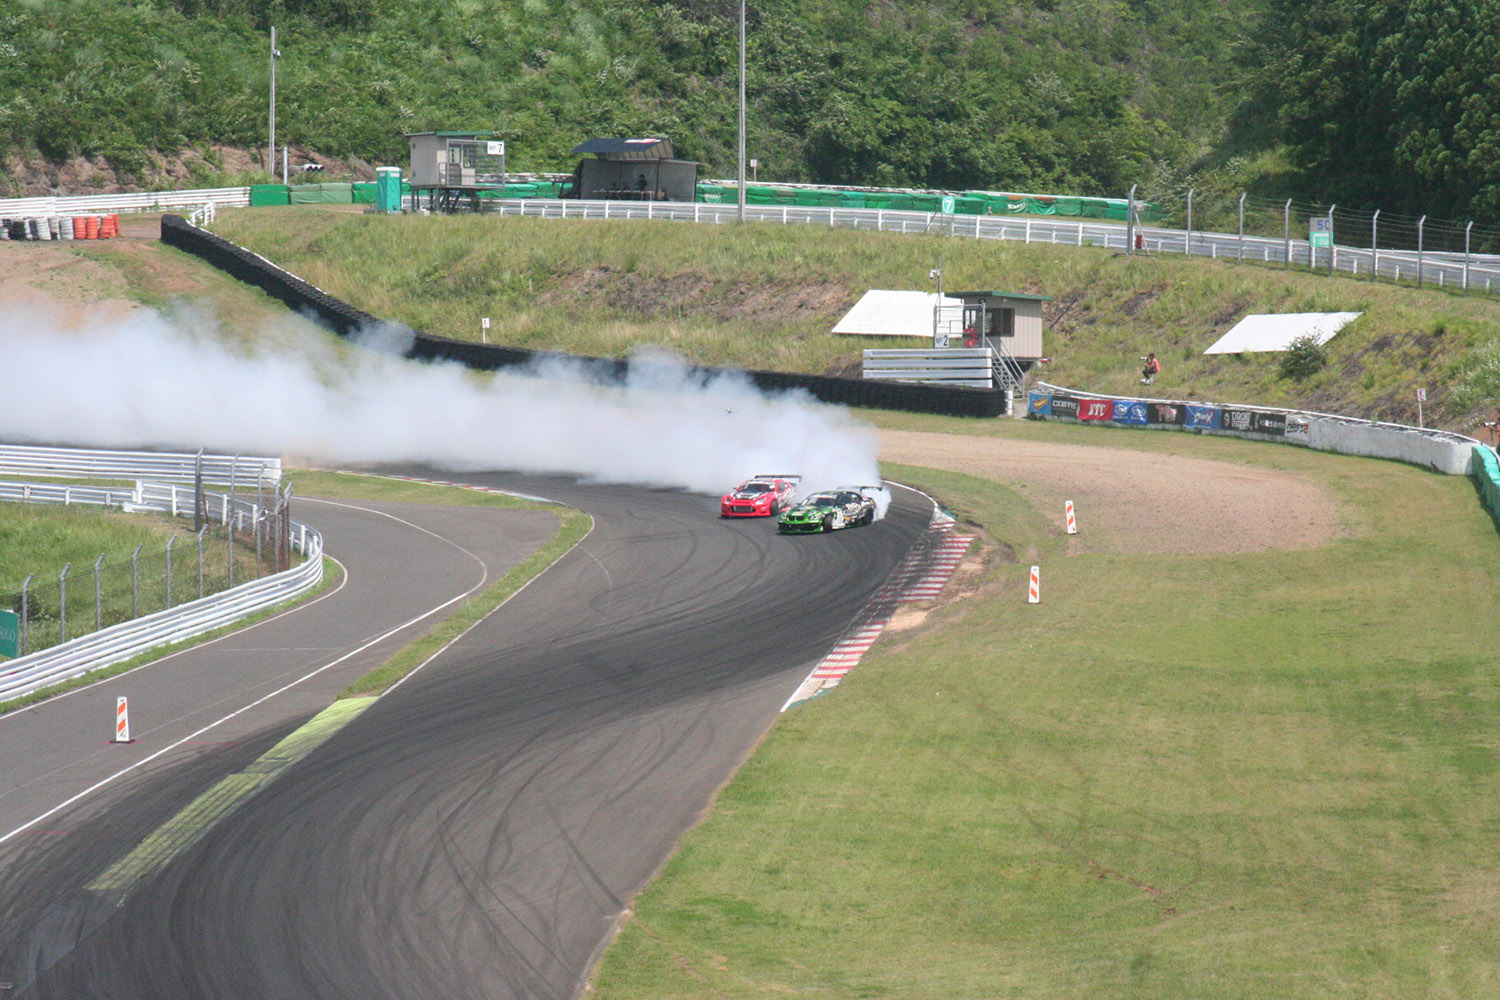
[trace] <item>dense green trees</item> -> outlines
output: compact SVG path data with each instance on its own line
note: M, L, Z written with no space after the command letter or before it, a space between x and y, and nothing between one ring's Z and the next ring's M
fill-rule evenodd
M1488 0L936 0L750 0L749 152L778 180L1119 195L1135 181L1157 196L1217 183L1257 151L1285 142L1299 173L1278 179L1278 194L1441 217L1495 219L1500 212L1500 6ZM569 170L568 148L590 135L662 132L717 177L735 170L738 8L736 0L276 0L0 0L0 155L101 155L128 171L142 166L149 152L209 142L261 147L265 141L269 25L279 29L278 137L344 158L400 162L406 154L401 132L442 128L491 128L508 140L516 170Z
M1380 207L1455 219L1500 217L1500 47L1500 5L1487 0L1272 0L1259 44L1265 70L1261 90L1304 176L1304 183L1327 200L1350 206Z
M118 167L137 168L148 152L210 141L252 146L266 141L267 27L276 23L283 56L278 69L278 137L335 155L389 161L404 157L403 130L488 127L510 140L517 169L569 169L568 148L589 135L660 131L720 177L734 171L738 4L729 0L415 0L135 0L72 0L65 4L0 1L0 152L103 155ZM1220 80L1190 71L1195 65L1227 65L1233 8L1261 0L1230 0L1202 8L1156 0L1061 0L1038 4L993 0L945 0L923 5L883 0L754 0L750 5L750 153L763 163L762 175L784 180L1118 193L1160 162L1184 168L1215 144L1231 104Z

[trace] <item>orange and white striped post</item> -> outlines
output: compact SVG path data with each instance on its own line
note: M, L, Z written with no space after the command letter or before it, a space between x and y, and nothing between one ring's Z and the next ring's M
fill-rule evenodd
M1036 604L1040 603L1039 590L1039 566L1033 565L1030 569L1028 596L1027 602L1031 604Z
M1066 500L1065 508L1066 534L1077 534L1077 527L1073 500Z
M121 696L117 698L115 718L115 743L132 743L129 732L128 703L126 697Z

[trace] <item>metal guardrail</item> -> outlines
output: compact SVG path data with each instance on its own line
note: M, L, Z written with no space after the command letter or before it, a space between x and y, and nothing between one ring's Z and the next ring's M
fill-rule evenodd
M862 377L866 379L885 379L932 382L989 388L993 385L992 351L988 348L923 348L919 349L867 349L862 352Z
M52 504L119 507L134 502L138 494L136 489L93 487L62 484L0 482L0 501Z
M221 207L247 207L250 203L250 187L150 192L122 194L67 196L47 196L26 198L0 199L0 217L10 218L97 213L155 211L190 208L213 203Z
M194 482L200 456L194 453L119 451L0 445L0 475L60 478L127 479L150 479L162 482ZM254 490L258 484L279 483L283 474L280 458L202 454L203 481Z
M322 579L322 539L316 532L308 531L307 559L298 567L217 594L108 628L25 657L0 664L0 702L19 697L164 645L198 635L286 601L316 586Z
M284 602L317 586L323 578L321 534L303 523L291 522L291 545L306 558L299 566L172 608L116 625L20 658L0 663L0 702L16 698L140 654L151 649L198 635ZM193 490L168 483L139 482L130 490L52 484L0 483L0 498L42 502L48 494L76 503L105 503L134 511L155 511L180 516L193 516ZM259 514L259 505L248 496L236 497L205 491L206 515L223 523L253 521ZM122 478L131 471L122 456L136 455L142 460L134 471L148 473L172 464L152 462L153 457L187 462L189 481L194 455L156 456L149 453L104 452L100 464ZM243 466L260 471L273 468L280 479L279 459L231 459L236 473ZM75 449L26 449L70 454L82 463L82 453ZM17 450L4 446L0 456ZM96 470L81 474L99 475Z
M1352 276L1430 282L1444 286L1500 292L1500 262L1476 254L1466 259L1459 255L1341 246L1315 249L1305 240L1135 226L1137 246L1132 248L1125 224L1040 217L978 216L892 210L796 206L745 206L746 220L787 225L812 225L907 233L940 233L953 236L1155 253L1176 253L1220 259L1332 269ZM564 199L497 199L483 203L484 212L531 217L585 219L656 219L721 224L738 220L738 205L710 203L597 201Z

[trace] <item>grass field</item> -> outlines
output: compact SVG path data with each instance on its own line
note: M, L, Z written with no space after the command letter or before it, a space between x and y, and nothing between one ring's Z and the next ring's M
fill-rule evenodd
M1429 389L1428 423L1471 432L1481 412L1447 408L1443 390L1500 335L1500 299L1433 288L1416 289L1268 266L1154 255L1126 256L1098 249L764 224L740 226L459 216L387 217L306 208L245 209L223 212L214 229L365 310L440 336L479 340L481 317L491 317L490 342L592 355L620 356L644 345L664 345L697 362L820 373L855 372L864 347L913 346L905 338L847 338L828 332L845 311L869 288L932 290L927 273L942 260L947 288L986 288L1046 294L1048 379L1091 391L1125 393L1137 390L1138 357L1153 349L1165 365L1155 391L1167 396L1290 406L1416 424L1416 387ZM1330 343L1328 368L1301 383L1280 378L1276 354L1205 357L1201 352L1246 313L1352 311L1364 314Z
M1318 479L1350 508L1351 536L1314 551L1224 556L1064 556L1058 531L1009 486L921 468L886 470L943 498L990 541L1033 552L1044 567L1044 603L1026 606L1021 564L994 559L978 595L935 612L942 627L883 639L838 690L786 714L636 904L595 977L600 998L746 997L1061 998L1395 998L1491 996L1500 986L1500 859L1492 848L1500 819L1500 759L1493 727L1500 701L1492 654L1500 633L1491 611L1500 567L1500 541L1470 482L1387 463L1232 441L1120 432L1107 442L1294 469ZM892 417L892 422L1103 443L1090 429Z
M191 520L78 506L70 507L5 502L0 523L0 607L21 613L24 598L26 652L35 652L78 636L159 610L221 590L229 585L230 568L227 535L215 525L204 536L202 567ZM266 553L257 572L254 546L241 544L235 556L234 579L243 582L275 571L272 554ZM171 541L173 555L168 573L167 545Z

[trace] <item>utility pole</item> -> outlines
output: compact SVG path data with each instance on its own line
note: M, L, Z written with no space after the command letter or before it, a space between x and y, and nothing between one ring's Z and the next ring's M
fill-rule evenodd
M275 113L276 87L276 62L280 55L276 45L276 29L274 25L270 29L270 55L269 122L269 135L267 169L274 181L275 175L276 126Z
M742 224L745 220L746 202L746 26L746 0L741 0L740 8L739 55L738 135L738 203L737 218Z

